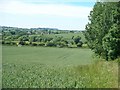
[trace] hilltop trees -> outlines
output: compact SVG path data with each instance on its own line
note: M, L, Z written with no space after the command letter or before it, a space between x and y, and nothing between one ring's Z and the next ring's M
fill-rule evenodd
M120 56L120 48L119 50L120 42L120 2L97 2L94 6L93 11L90 12L89 20L90 22L86 25L86 29L85 36L88 42L88 46L98 55L106 59L107 60L111 59L113 60Z

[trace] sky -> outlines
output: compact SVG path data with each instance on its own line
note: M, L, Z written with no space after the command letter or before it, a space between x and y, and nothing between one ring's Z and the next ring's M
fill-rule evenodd
M95 3L95 1L91 0L55 0L0 0L0 26L7 26L25 28L39 28L37 27L46 28L57 28L63 30L85 30L85 26L88 22L88 16L93 7Z

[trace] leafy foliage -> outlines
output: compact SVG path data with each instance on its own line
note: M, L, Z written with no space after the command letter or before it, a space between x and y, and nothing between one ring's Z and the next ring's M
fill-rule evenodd
M24 29L23 28L7 27L1 27L2 29L2 33L3 37L2 40L2 44L12 45L19 45L19 44L23 45L38 46L58 47L62 48L63 47L82 47L83 42L85 42L85 40L84 36L81 31L74 31L70 32L72 31L58 30L52 30L48 28L44 29L40 28ZM59 33L56 33L57 32ZM7 43L8 42L10 43ZM16 44L15 43L16 41Z
M94 6L93 11L90 12L90 14L89 18L90 22L86 25L86 32L84 33L86 38L88 42L89 43L87 43L90 48L98 55L106 59L107 60L111 59L113 60L120 56L120 51L119 53L120 49L117 47L120 46L120 2L97 2Z

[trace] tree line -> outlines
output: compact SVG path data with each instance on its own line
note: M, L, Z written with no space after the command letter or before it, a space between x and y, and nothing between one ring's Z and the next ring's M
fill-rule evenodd
M103 2L96 2L96 4L95 4L93 9L90 13L90 15L88 17L90 22L86 25L86 29L84 34L87 40L87 43L89 47L90 47L92 51L96 53L96 55L97 55L107 60L114 60L120 56L120 1L118 2L106 2L106 0L101 1Z
M70 38L66 38L62 36L58 36L58 35L62 34L73 33L77 31L61 31L60 33L60 30L49 30L51 29L47 30L48 29L44 30L40 30L35 28L36 29L32 29L34 28L30 29L16 28L12 27L2 27L2 44L9 45L23 45L36 46L57 47L68 47L73 48L82 47L83 43L80 36L74 36L74 33Z

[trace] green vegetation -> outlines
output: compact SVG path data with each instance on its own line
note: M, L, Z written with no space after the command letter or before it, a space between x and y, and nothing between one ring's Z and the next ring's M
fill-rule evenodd
M11 46L3 46L3 63L6 62L10 63L13 62L17 64L18 63L22 64L24 62L29 63L27 62L31 63L35 63L36 61L36 63L56 65L58 66L58 65L62 66L61 65L65 66L63 65L77 65L81 64L82 65L91 63L92 58L91 55L92 53L90 49L83 49L71 48L73 49L67 48L61 48L39 47L21 46L23 47ZM87 56L85 55L86 53L87 55Z
M0 89L2 89L2 45L0 43Z
M120 2L104 2L107 0L103 0L103 2L97 2L94 7L93 11L91 11L89 18L90 22L86 25L86 29L85 36L87 40L88 44L89 47L98 55L107 60L113 60L119 57L120 55L120 47L119 49L120 43Z
M117 73L118 67L116 62L108 62L102 61L94 63L91 59L92 59L92 52L88 49L81 49L71 48L73 49L65 48L59 48L39 47L31 47L25 46L21 47L9 46L3 46L3 88L10 88L14 87L19 88L59 88L57 87L64 88L91 88L89 87L96 88L103 88L101 87L109 88L113 88L117 87L118 74Z
M120 2L105 2L106 0L101 1L103 2L96 2L96 3L93 9L90 13L89 19L90 21L86 26L86 31L73 31L61 30L49 28L33 28L29 29L21 28L10 27L0 26L0 36L2 35L0 42L0 44L2 40L3 47L2 58L3 58L2 65L2 76L3 74L2 80L2 84L3 88L118 88L118 62L120 62L120 47L119 49L120 43ZM90 49L87 49L89 45ZM92 51L95 53L94 55Z
M61 48L64 47L73 48L82 47L82 45L85 46L82 44L86 44L86 41L84 36L82 32L83 31L72 31L58 30L52 29L52 30L47 29L43 30L38 28L30 29L17 28L13 27L3 27L2 25L1 30L2 28L2 32L1 32L3 37L2 40L2 44L9 45L19 45L40 46L53 47L57 47Z

